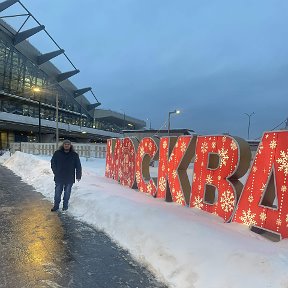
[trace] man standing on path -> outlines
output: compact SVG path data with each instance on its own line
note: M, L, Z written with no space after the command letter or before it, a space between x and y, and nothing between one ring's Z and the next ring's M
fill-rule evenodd
M72 187L75 182L75 171L76 173L76 177L77 181L80 181L82 174L82 169L80 160L79 155L75 152L72 144L70 140L64 140L62 145L59 148L53 155L51 162L51 167L54 174L55 187L54 204L53 208L50 210L53 212L58 210L61 200L61 195L64 188L63 206L62 210L64 211L68 209L68 204L70 197Z

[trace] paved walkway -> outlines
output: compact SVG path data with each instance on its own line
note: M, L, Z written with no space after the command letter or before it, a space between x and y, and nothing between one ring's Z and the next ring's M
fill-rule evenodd
M76 220L68 214L50 212L51 203L43 198L41 194L37 192L30 186L21 181L19 177L14 175L11 171L0 165L0 287L19 288L46 287L109 288L132 288L167 287L157 281L150 273L131 258L127 252L120 248L103 233L96 230L90 226Z

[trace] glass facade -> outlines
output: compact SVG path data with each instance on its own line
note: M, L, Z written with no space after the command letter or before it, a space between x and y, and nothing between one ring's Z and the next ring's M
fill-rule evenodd
M59 115L59 122L103 130L116 132L120 132L123 128L111 123L107 123L104 121L97 121L75 100L73 96L68 94L57 82L52 82L48 75L41 71L36 64L35 64L22 54L11 44L3 38L0 41L0 88L4 93L0 97L0 111L38 118L39 112L39 101L41 108L41 118L53 121L55 121L56 111L56 95L58 95ZM39 92L33 91L33 87L39 87ZM13 97L15 95L21 97Z

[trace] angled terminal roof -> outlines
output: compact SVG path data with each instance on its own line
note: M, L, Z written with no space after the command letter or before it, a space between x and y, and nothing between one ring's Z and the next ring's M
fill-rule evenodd
M0 3L0 32L2 29L1 37L6 37L16 48L20 52L28 58L52 79L56 82L72 97L74 97L79 104L84 105L86 111L93 117L109 120L115 119L121 122L123 118L123 114L109 110L95 109L97 107L101 104L96 97L91 87L87 87L78 89L69 79L72 76L80 72L68 57L65 52L52 37L45 28L19 0L7 0ZM29 37L30 37L41 31L44 31L54 44L57 49L48 53L43 54L28 41ZM61 72L50 60L61 55L66 57L72 67L72 71ZM3 20L7 17L17 17L19 16L27 16L20 29L17 31L6 22ZM25 13L20 15L16 15L2 16L3 12L11 6L18 3L23 7ZM142 128L146 125L145 121L140 120L126 115L124 121L131 122L137 128ZM35 21L36 27L29 29L24 29L26 21L31 18ZM97 103L90 103L87 98L83 94L87 92L91 92Z

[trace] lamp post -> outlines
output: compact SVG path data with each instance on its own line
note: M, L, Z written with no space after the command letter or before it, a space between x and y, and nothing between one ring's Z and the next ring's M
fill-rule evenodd
M124 111L123 113L123 117L124 123L123 125L125 130L126 125L125 124L126 118L125 120L126 116Z
M56 150L58 149L59 143L59 125L58 127L59 119L59 100L58 102L59 98L58 91L56 91L56 116L55 114L56 118L55 116L56 120L55 118L56 122Z
M147 121L149 121L149 130L153 129L150 127L152 127L151 124L151 119L147 118ZM147 128L147 125L146 126Z
M172 114L178 114L181 112L178 110L173 110L175 111L170 111L168 114L168 130L167 128L168 132L168 137L170 134L170 118Z
M41 143L41 104L40 100L41 99L37 100L38 104L38 142ZM34 97L35 100L35 93L37 93L41 91L39 87L33 87L32 89Z
M59 95L57 90L56 92L56 104L55 102L56 108L55 118L56 124L56 133L55 137L56 139L56 149L58 149L59 143ZM39 123L38 128L39 126L38 133L39 143L41 143L41 103L39 98L38 103L38 107L39 111L38 115ZM35 93L41 92L41 88L39 87L33 87L32 89L35 99ZM44 89L47 88L54 86L56 84L45 87Z
M249 114L247 113L243 113L248 116L248 141L250 138L250 118L256 113L253 112Z
M123 112L123 130L125 130L126 125L125 124L126 118L125 111L124 111L121 109L119 110Z

